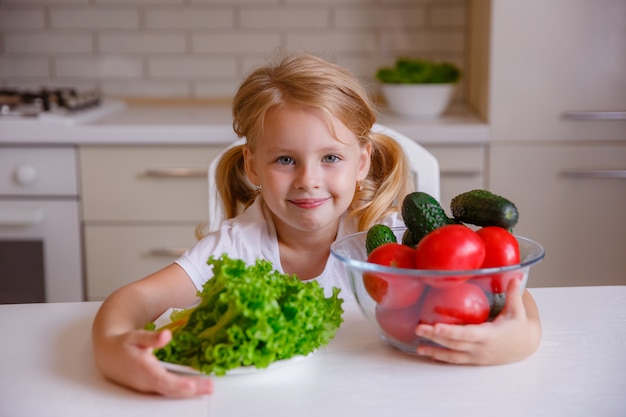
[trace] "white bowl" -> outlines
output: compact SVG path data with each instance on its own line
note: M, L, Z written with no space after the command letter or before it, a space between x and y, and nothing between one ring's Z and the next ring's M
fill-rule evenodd
M392 112L402 116L421 118L435 118L441 115L447 108L453 96L456 84L382 84L381 88L389 108Z

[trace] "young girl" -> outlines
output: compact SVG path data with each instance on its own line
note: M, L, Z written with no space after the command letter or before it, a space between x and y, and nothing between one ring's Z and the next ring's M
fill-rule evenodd
M152 351L167 344L171 338L170 331L152 332L141 330L146 323L153 320L170 307L184 308L196 302L196 292L213 274L206 261L211 254L220 255L224 253L252 264L258 258L268 259L281 272L297 275L302 280L317 280L328 292L334 286L341 288L344 298L350 296L342 265L330 255L330 244L342 236L364 230L377 222L401 227L398 202L414 189L403 152L393 139L370 130L375 121L375 113L366 91L351 72L311 55L300 54L287 57L276 65L255 70L243 83L233 101L234 130L247 144L229 149L218 165L216 180L227 218L217 231L209 233L172 265L117 290L104 301L93 323L93 342L96 364L106 377L136 390L180 397L208 394L212 391L211 379L176 375L161 367ZM528 291L521 296L516 281L508 288L506 309L495 321L474 326L420 325L415 332L447 348L423 347L417 353L444 362L470 364L496 364L516 361L533 354L539 343L540 325L536 306Z

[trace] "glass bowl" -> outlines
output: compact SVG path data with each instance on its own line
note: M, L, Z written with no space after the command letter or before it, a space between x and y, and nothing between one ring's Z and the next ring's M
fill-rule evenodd
M545 253L544 248L533 240L516 235L520 251L520 264L503 267L459 271L407 269L390 267L368 262L365 243L367 232L361 232L339 239L331 245L331 253L342 262L348 274L349 284L362 313L372 325L382 340L405 352L415 354L419 344L433 344L428 340L415 336L416 324L443 322L457 324L479 323L493 320L501 311L506 300L506 288L511 279L520 279L522 292L526 286L531 266L541 261ZM406 228L394 228L394 233L399 243Z

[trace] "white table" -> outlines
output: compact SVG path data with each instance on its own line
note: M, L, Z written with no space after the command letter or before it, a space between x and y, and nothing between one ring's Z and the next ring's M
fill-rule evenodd
M434 417L439 416L585 416L626 416L626 286L530 289L538 303L544 327L542 343L537 353L524 361L510 365L487 367L467 367L434 363L399 352L382 344L355 308L346 311L344 324L331 344L310 357L286 366L252 374L215 378L215 391L212 396L183 400L140 394L108 382L95 368L91 352L90 325L100 303L76 303L0 305L0 417L41 416L51 417L94 416L299 416L329 417L334 416Z

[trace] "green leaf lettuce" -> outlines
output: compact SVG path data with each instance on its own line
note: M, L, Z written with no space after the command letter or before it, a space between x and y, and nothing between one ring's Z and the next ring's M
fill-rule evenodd
M225 375L228 370L243 366L266 367L275 361L290 358L297 355L307 355L329 342L335 335L342 322L342 299L338 298L339 288L334 288L331 296L327 298L317 281L303 282L294 275L282 274L273 269L271 262L258 259L254 265L248 266L241 260L231 259L224 254L220 258L210 257L207 263L213 267L214 277L207 281L199 293L201 300L197 306L172 313L172 324L166 327L172 329L173 337L170 343L162 348L155 350L155 354L160 360L192 367L206 374Z

